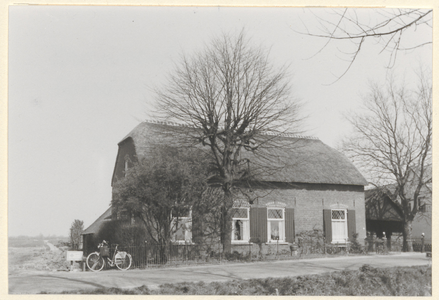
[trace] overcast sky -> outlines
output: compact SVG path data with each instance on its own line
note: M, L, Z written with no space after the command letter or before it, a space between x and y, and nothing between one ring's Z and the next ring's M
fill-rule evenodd
M82 6L10 6L9 11L9 183L8 216L9 236L45 234L68 235L70 226L74 219L83 220L86 228L109 207L111 199L111 179L117 152L117 143L140 122L146 118L155 97L150 88L163 85L165 77L179 60L181 54L199 50L215 36L223 33L236 34L244 28L254 44L269 48L273 63L290 65L294 95L305 102L303 114L309 116L306 124L307 134L315 136L331 147L336 147L342 138L350 132L349 124L341 118L343 113L360 110L361 96L367 94L369 81L384 82L391 72L409 84L414 82L413 72L421 65L431 67L431 45L406 53L399 52L395 67L390 72L386 67L389 61L388 52L379 53L382 48L379 44L367 43L346 76L331 85L348 66L344 52L353 51L351 42L331 42L319 53L326 40L301 34L307 29L319 33L317 17L331 18L330 10L320 9L281 8L114 7ZM407 33L404 44L431 39L431 31L418 28L415 34ZM370 10L362 9L357 13L367 17L372 16Z

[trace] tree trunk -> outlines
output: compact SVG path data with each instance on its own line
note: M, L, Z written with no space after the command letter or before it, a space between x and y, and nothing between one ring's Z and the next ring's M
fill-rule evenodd
M159 263L164 265L165 264L166 264L168 259L166 251L167 245L165 244L160 244L159 247L159 257L160 261ZM171 252L170 250L169 252Z
M198 211L198 208L194 206L192 213L192 241L196 244L202 244L203 242L203 224L201 218L202 218L202 214Z
M403 246L402 251L405 252L411 252L413 251L411 235L412 227L412 221L410 220L411 221L406 220L404 224L403 233Z
M233 197L229 186L225 184L224 191L224 199L223 204L221 208L221 242L223 246L223 253L231 253L231 230L232 216L230 215L230 211L233 205Z

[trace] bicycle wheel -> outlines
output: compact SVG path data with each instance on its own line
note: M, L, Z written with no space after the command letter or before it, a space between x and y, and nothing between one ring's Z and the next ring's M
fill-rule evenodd
M127 270L130 268L132 261L131 255L124 251L119 251L121 252L116 253L115 258L115 264L118 269L123 270Z
M100 256L99 253L95 252L89 254L86 260L87 267L92 271L97 272L102 270L105 264L104 258Z

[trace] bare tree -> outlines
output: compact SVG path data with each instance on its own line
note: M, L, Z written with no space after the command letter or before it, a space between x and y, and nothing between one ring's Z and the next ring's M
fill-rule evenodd
M373 85L371 91L364 100L366 113L351 114L348 118L354 129L354 133L343 144L344 151L367 175L373 184L378 187L386 186L387 191L395 202L400 204L404 216L403 243L404 252L410 250L411 246L408 242L411 237L411 224L414 218L419 212L419 198L422 188L426 185L431 184L431 171L432 105L432 89L431 80L422 72L419 76L419 82L416 89L410 90L403 84L399 87L392 81L388 82L386 87Z
M72 249L79 249L79 247L81 240L81 234L83 231L84 230L83 221L76 219L75 219L71 226L70 231L70 240Z
M261 47L252 47L242 31L236 38L226 35L215 39L202 51L191 56L183 56L181 62L170 76L167 85L162 89L157 90L158 111L165 120L186 124L196 128L198 143L207 147L213 158L216 169L218 182L225 194L221 209L221 239L224 251L231 251L231 217L229 212L233 204L232 188L236 182L244 179L248 174L249 159L240 155L245 151L255 152L277 136L284 132L297 130L299 102L291 97L291 86L287 74L287 67L276 68L269 61L269 53Z
M335 16L334 21L329 17L324 19L317 17L322 27L322 32L318 33L306 32L307 35L325 38L329 40L318 52L322 51L329 43L332 40L350 40L354 45L354 50L349 52L342 52L348 56L349 64L343 74L339 76L337 80L344 76L348 71L361 51L363 46L366 41L372 41L381 45L382 48L380 53L385 51L389 52L389 68L393 66L397 57L398 52L403 51L412 50L425 45L432 44L432 36L427 40L417 40L413 42L413 38L408 38L404 39L405 34L410 30L415 31L424 27L432 29L432 10L422 9L367 9L372 12L366 16L358 13L358 9L344 8L346 9L333 9L332 11Z

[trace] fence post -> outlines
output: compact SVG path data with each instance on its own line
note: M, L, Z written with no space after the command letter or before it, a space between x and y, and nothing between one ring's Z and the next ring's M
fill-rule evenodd
M144 255L146 263L146 267L148 268L148 250L147 245L145 240L145 257Z
M252 259L252 252L251 251L252 245L249 241L249 254L250 262Z

